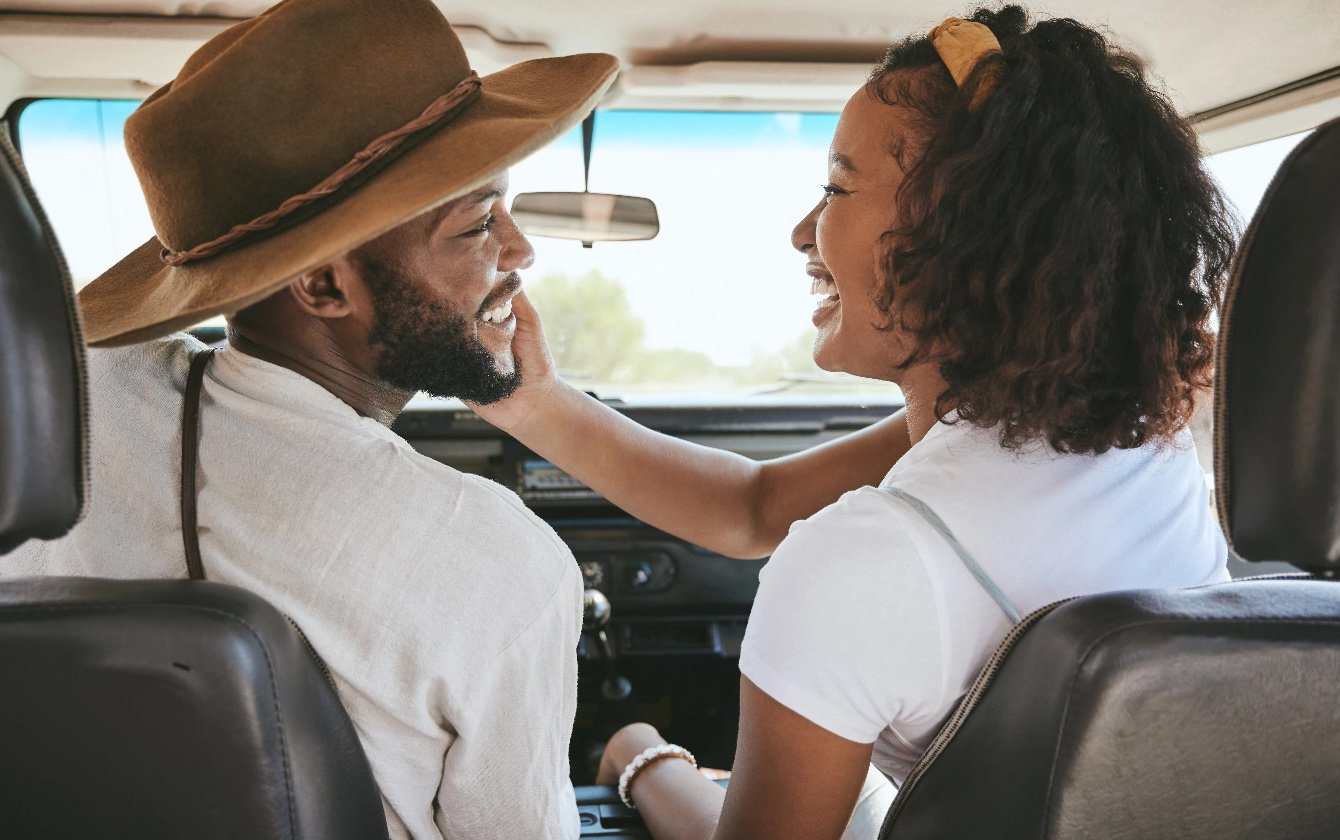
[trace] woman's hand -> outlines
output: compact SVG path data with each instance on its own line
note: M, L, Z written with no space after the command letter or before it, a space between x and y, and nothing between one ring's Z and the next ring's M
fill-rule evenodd
M543 333L543 328L537 313L522 291L512 299L513 314L517 322L512 346L515 362L521 373L521 384L510 397L487 405L466 402L473 411L488 422L504 431L511 432L528 418L554 391L559 384L552 357Z
M600 764L596 779L597 785L615 785L626 768L639 754L648 748L666 743L666 741L654 727L645 723L635 723L626 726L616 732L607 743Z

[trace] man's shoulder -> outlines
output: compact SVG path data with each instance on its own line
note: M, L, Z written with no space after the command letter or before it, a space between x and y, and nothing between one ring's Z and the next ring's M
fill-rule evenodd
M403 443L397 447L393 479L406 506L433 525L426 538L476 546L481 555L497 558L509 571L541 576L552 582L574 562L571 551L548 524L527 507L515 493L492 480L460 471L420 453ZM450 506L445 508L442 501L450 499Z
M397 463L396 470L408 484L416 486L419 492L431 495L435 489L448 489L460 498L460 504L468 506L471 515L484 518L481 524L502 520L528 533L534 530L536 536L552 539L562 546L546 523L530 510L515 492L490 479L462 471L423 454L402 438L396 435Z
M527 507L517 494L489 479L469 474L462 474L462 497L467 503L485 514L484 521L509 523L517 538L535 550L518 559L519 564L525 566L543 567L556 576L574 566L575 562L570 549L558 536L551 526ZM491 535L496 541L498 532L493 531Z
M180 332L148 340L130 344L105 347L94 347L89 349L90 358L96 357L128 359L168 358L187 357L201 349L205 349L207 345L188 333Z
M445 613L433 621L459 621L478 630L473 645L480 651L495 654L523 637L534 639L535 632L546 634L575 623L580 610L581 578L571 551L547 523L527 508L514 493L486 478L460 472L412 451L399 451L403 483L394 494L405 503L394 520L382 523L386 535L396 534L398 560L385 559L387 564L404 563L406 586L416 591L431 613Z
M193 354L206 347L203 343L183 332L146 342L110 348L89 348L87 362L90 380L93 385L139 382L184 382L186 369Z

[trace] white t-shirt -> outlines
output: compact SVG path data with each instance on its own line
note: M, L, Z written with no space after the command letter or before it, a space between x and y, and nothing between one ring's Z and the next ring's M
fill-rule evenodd
M873 487L850 492L809 519L795 524L765 567L743 644L740 671L770 696L825 729L851 741L874 744L873 764L900 784L1013 623L939 534L905 502ZM923 501L942 519L1021 615L1065 597L1125 589L1180 587L1226 580L1226 543L1209 507L1208 489L1187 431L1173 443L1087 456L1058 454L1042 443L1017 453L999 446L998 430L960 424L938 424L891 469L881 486L900 488Z
M200 541L207 578L253 590L296 621L327 663L379 783L392 838L574 838L580 829L566 759L576 707L576 650L581 620L581 578L569 549L513 493L492 482L457 471L417 453L400 437L296 373L228 348L214 357L204 379L198 480ZM62 541L24 544L0 566L6 575L84 575L119 578L181 578L186 576L179 518L180 420L189 353L204 346L182 335L128 348L90 351L92 483L87 518Z

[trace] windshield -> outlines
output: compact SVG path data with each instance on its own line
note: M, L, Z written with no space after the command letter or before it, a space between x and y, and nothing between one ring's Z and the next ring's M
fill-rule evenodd
M658 204L662 232L651 241L600 243L589 249L577 242L533 237L537 261L525 277L526 288L540 310L558 367L571 382L606 397L707 404L771 402L838 403L900 403L896 385L821 371L812 363L812 299L802 257L790 247L790 229L817 202L826 173L827 149L838 117L834 113L614 111L598 113L590 181L591 190L650 197ZM121 140L124 122L136 102L42 99L25 110L18 125L22 151L79 284L88 281L145 241L152 230ZM1279 163L1302 134L1210 157L1208 165L1244 218L1249 218ZM511 170L511 192L582 190L581 129L575 129Z
M836 114L609 111L597 116L590 189L651 197L658 205L662 231L653 241L597 244L589 250L577 242L534 238L537 259L526 286L543 317L555 357L566 378L599 393L760 396L766 394L844 395L897 401L894 385L821 372L811 361L813 300L803 257L790 247L790 230L820 197ZM574 132L513 169L513 191L582 190L580 133Z

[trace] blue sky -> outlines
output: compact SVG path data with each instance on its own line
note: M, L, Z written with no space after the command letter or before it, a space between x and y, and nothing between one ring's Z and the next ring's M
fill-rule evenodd
M837 121L837 114L787 114L785 121L779 121L776 113L716 112L615 111L598 113L594 143L598 149L602 143L672 145L682 146L697 145L791 144L802 143L827 147ZM581 149L581 127L566 133L557 143Z

